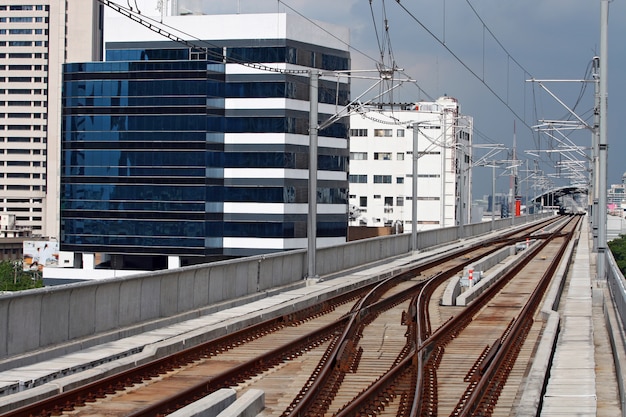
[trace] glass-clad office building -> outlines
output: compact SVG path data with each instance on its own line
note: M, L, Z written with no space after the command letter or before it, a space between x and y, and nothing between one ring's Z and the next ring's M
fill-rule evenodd
M259 38L249 33L249 39L209 39L207 49L193 49L171 41L141 40L107 42L105 62L72 63L64 65L61 180L61 251L108 254L118 268L164 268L167 257L179 257L181 266L226 257L253 255L306 247L308 195L309 136L309 68L330 71L349 69L350 59L348 51L288 37ZM317 237L320 246L346 242L347 224L348 119L343 119L319 131ZM320 122L349 100L349 82L322 76L318 91ZM213 16L178 17L178 19L209 18ZM291 24L292 15L284 20L287 27ZM245 63L261 63L256 68Z

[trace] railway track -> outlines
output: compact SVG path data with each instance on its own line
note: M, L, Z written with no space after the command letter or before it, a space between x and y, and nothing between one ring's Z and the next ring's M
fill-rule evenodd
M419 321L433 316L436 293L447 279L460 271L465 266L504 246L525 240L534 233L547 240L548 233L540 232L549 226L544 223L413 266L377 285L361 288L303 311L269 321L221 339L213 341L133 370L11 412L6 416L83 415L121 415L144 416L165 415L219 388L230 386L242 391L253 387L266 391L266 409L262 415L357 415L363 408L382 415L411 415L415 406L414 392L419 383L418 358L431 335L447 325L440 322L441 313L432 320ZM446 370L455 368L454 349L464 349L459 343L446 343L446 355L441 355L437 376L444 388L435 388L438 393L448 392ZM435 396L441 416L458 404L462 391L454 406L443 406L442 395ZM449 376L449 384L463 386L455 380L461 366L458 362L455 377ZM487 312L471 320L473 325L480 317L489 322ZM495 331L485 335L482 341L495 339ZM423 289L432 287L427 298ZM488 311L495 311L498 304L494 304ZM456 308L459 318L463 309ZM423 305L418 308L421 293ZM518 291L510 287L509 294Z

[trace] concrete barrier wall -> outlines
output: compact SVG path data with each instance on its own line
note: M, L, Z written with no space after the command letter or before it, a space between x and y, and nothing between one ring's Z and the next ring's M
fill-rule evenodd
M29 353L36 350L86 338L95 344L94 336L108 332L110 338L125 336L149 329L158 321L174 322L200 315L210 306L244 297L263 297L266 291L302 282L307 272L307 250L293 251L226 261L98 281L90 281L26 291L0 296L0 360ZM361 265L408 253L410 246L410 233L355 241L332 247L319 249L316 253L317 274L322 276L346 270ZM459 235L458 227L418 232L418 248L422 249L457 240ZM490 230L490 223L463 226L463 234L467 236L485 233ZM496 222L496 227L509 227L512 221L507 219ZM539 215L517 220L530 222L539 219ZM89 342L83 341L76 349L89 346ZM100 337L97 342L108 340Z
M626 326L626 280L618 267L610 250L606 250L606 265L607 281L614 304L620 318L623 326ZM622 328L623 332L626 332L626 328Z
M604 303L604 310L606 325L609 334L616 371L616 375L620 401L622 408L622 417L626 417L626 407L623 406L626 402L626 370L624 366L626 362L625 352L626 342L626 301L626 281L621 271L618 267L611 251L607 249L606 254L607 283L613 302L611 308L609 303Z

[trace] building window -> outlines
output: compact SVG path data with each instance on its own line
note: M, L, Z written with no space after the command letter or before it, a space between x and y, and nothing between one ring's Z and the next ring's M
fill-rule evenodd
M367 129L350 129L349 134L350 136L355 137L367 137L368 133L367 134Z
M359 199L359 206L362 207L367 207L367 197L365 196L361 196Z
M403 184L404 182L404 177L396 177L396 183L399 184Z
M392 129L374 129L374 136L377 137L392 137Z
M396 206L404 206L404 197L400 196L396 197Z
M350 152L350 160L367 160L367 152Z
M380 152L382 153L377 152L375 153L374 154L374 160L391 160L392 158L392 154L389 152Z
M392 176L390 175L374 175L374 183L378 183L391 184L392 182Z
M399 137L404 137L405 135L405 130L403 129L397 129L396 136Z
M372 197L375 199L381 199L381 195L376 195L376 194Z
M357 175L351 174L353 175L349 175L349 182L352 183L367 183L367 175Z
M397 153L397 158L395 158L399 161L404 160L404 153L400 152Z

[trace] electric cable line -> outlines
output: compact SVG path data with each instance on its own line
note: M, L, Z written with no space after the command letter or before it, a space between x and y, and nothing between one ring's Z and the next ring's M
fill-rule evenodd
M531 131L533 131L533 129L507 102L488 84L453 51L435 34L429 29L410 11L402 4L400 0L396 0L396 3L420 26L434 39L450 53L459 63L488 89L500 102L510 110L513 115L517 118ZM529 76L531 75L526 72Z

